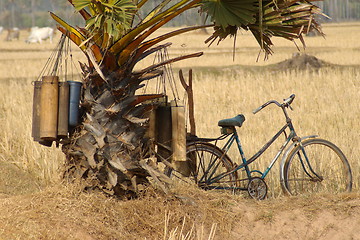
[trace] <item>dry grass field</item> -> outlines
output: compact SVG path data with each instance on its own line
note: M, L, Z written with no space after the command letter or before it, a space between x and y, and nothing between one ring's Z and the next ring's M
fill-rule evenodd
M290 59L298 51L293 43L279 39L274 39L274 54L264 61L262 53L257 61L259 49L255 40L246 31L239 35L235 47L235 58L233 59L233 39L228 39L218 45L207 47L203 42L209 36L202 33L191 33L175 38L168 52L171 57L201 51L205 52L202 57L173 64L174 78L178 82L177 70L181 69L186 73L192 67L194 74L195 114L198 136L214 137L219 135L218 120L243 113L247 119L239 131L246 156L250 158L284 123L282 112L276 107L269 107L254 116L251 111L272 98L279 101L295 93L296 97L293 104L294 110L290 113L299 135L303 136L316 134L337 144L347 156L352 168L354 180L353 193L333 196L319 195L292 197L283 196L279 183L279 167L277 163L266 180L269 187L269 196L265 201L257 202L243 195L232 195L228 193L204 192L192 186L175 186L172 194L165 196L150 188L140 199L128 201L110 199L98 193L82 193L78 186L65 184L61 180L61 169L64 159L60 149L55 147L47 148L32 141L31 128L33 81L37 80L45 64L58 43L24 44L28 33L23 31L19 41L4 42L4 32L0 37L0 163L0 239L242 239L360 239L360 164L359 160L360 120L360 22L327 24L322 27L327 37L306 37L307 49L303 49L299 42L300 52L314 56L327 63L320 68L297 69L280 67L279 63ZM255 165L262 171L280 146L275 146ZM73 48L72 53L75 64L85 59L77 49ZM183 88L178 84L179 97L184 97ZM78 77L79 70L73 66L74 77ZM151 59L140 64L144 66L153 63ZM239 161L233 151L233 161Z

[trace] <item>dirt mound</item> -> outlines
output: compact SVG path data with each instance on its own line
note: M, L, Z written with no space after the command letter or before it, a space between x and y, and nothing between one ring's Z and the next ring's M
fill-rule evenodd
M328 65L327 63L313 56L306 54L298 53L294 53L292 58L278 63L275 67L278 70L284 71L289 70L316 70L320 68Z

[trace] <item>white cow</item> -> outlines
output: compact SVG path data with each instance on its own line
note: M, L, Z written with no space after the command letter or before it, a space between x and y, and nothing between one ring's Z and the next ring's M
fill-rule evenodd
M1 25L0 28L0 35L3 31L4 29Z
M49 38L51 44L52 42L52 41L54 33L54 29L49 27L45 27L41 28L37 27L32 27L30 31L30 32L29 36L25 42L30 43L34 43L38 42L41 44L43 40L45 40Z

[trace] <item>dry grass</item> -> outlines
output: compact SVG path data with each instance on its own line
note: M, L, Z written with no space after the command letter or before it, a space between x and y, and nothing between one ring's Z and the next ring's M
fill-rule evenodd
M106 239L145 239L190 240L228 239L233 240L245 238L250 239L267 239L271 238L288 239L315 239L351 239L360 233L358 228L360 209L359 194L346 194L334 196L318 195L303 197L269 199L258 202L235 195L223 193L202 191L194 187L177 186L175 194L165 196L150 189L141 198L128 201L120 201L105 196L100 193L84 193L76 186L63 185L55 187L50 187L38 193L14 196L0 199L0 225L0 239L76 239L83 240Z
M265 73L257 74L235 71L231 74L217 78L210 74L197 75L195 85L196 118L199 135L214 137L220 133L217 123L220 119L232 117L239 113L243 113L247 119L239 131L246 156L250 157L285 124L285 119L280 109L274 106L270 106L256 115L252 115L252 110L268 100L273 99L280 101L295 92L296 96L293 106L295 111L290 113L299 135L304 136L316 134L337 144L346 154L354 172L354 185L357 190L360 182L358 175L360 168L358 161L359 157L357 142L359 129L358 120L360 116L359 107L357 103L358 93L360 76L358 71L351 70L345 71L339 70L325 69L317 73L304 72L300 73L293 72L276 74L275 76L268 76L264 78ZM280 193L277 164L275 167L269 176L270 187L272 194ZM261 158L260 170L263 171L278 150L281 145L278 145ZM209 104L199 105L200 102ZM240 82L238 76L242 76ZM235 151L232 156L236 155Z
M32 173L36 180L43 183L49 183L58 181L59 177L59 168L64 157L62 153L57 149L49 149L39 145L31 140L32 88L31 81L25 80L14 81L8 80L1 82L2 94L0 95L1 107L1 116L0 121L2 126L2 130L0 133L0 155L1 161L13 164L27 172Z
M7 197L0 201L1 222L0 238L9 239L213 239L239 239L235 236L249 236L252 240L258 236L249 230L240 231L233 228L252 229L265 238L259 230L262 223L265 229L278 221L278 217L284 217L279 210L298 216L292 207L304 209L300 213L305 215L305 222L311 218L318 219L316 213L324 211L316 206L325 203L326 207L339 206L333 210L351 215L352 208L358 214L358 202L353 203L358 197L360 178L359 150L360 114L359 108L360 66L360 36L360 23L324 25L326 40L320 37L306 38L307 46L306 52L330 63L340 65L321 69L317 72L306 71L270 72L263 66L277 63L291 57L296 50L292 43L275 40L275 54L266 62L255 60L259 50L254 39L246 32L239 36L236 47L236 59L232 62L232 40L227 40L218 46L207 48L198 40L207 39L206 35L190 34L177 38L169 50L171 56L204 50L205 55L198 59L187 60L173 65L174 69L182 68L186 72L189 67L194 69L194 86L198 135L211 137L220 134L216 121L244 113L247 119L240 131L246 157L255 153L285 120L276 107L270 107L253 116L251 111L266 101L272 99L281 100L295 92L294 111L290 113L300 136L317 134L336 143L348 157L354 176L354 194L337 196L328 200L327 196L315 196L315 200L294 198L283 198L280 193L277 165L266 181L269 185L271 198L260 204L240 196L201 191L185 187L176 191L186 198L168 197L151 191L142 198L132 201L120 202L96 193L82 193L70 186L45 188L44 186L63 185L60 181L61 169L64 157L59 149L40 146L31 140L32 81L36 80L56 44L28 45L23 42L27 33L22 33L20 42L0 42L0 121L2 128L0 135L0 193ZM262 170L278 147L263 157L257 166ZM74 60L84 59L79 51L73 50ZM320 229L332 228L332 222ZM146 66L152 61L141 63ZM314 232L314 238L321 236ZM292 234L282 229L284 234Z
M213 233L215 229L220 232L222 236L228 239L231 229L231 225L213 223L219 220L225 223L231 223L236 216L231 209L235 204L234 199L230 200L225 194L209 194L196 188L177 188L177 195L164 196L150 189L141 198L130 201L120 201L105 196L99 193L83 193L76 185L68 186L64 185L59 187L53 187L31 195L24 195L6 199L2 199L0 207L2 213L0 217L1 228L0 233L0 239L108 239L213 239Z

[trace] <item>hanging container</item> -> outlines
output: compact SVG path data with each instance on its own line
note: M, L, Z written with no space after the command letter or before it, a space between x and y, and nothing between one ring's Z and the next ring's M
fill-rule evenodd
M160 158L159 161L161 161L164 159L170 162L171 161L172 149L171 150L172 144L172 133L171 128L172 130L171 111L171 107L167 105L163 105L165 106L160 106L156 109L155 126L155 140L158 146L157 151L158 157Z
M59 85L59 104L58 121L57 132L58 138L66 138L68 133L68 126L69 106L69 83L67 82L60 82Z
M69 120L68 122L70 127L74 127L78 125L79 115L79 107L81 90L82 84L81 82L73 81L67 81L69 85Z
M32 134L33 140L38 142L42 145L49 147L53 144L51 140L42 140L40 137L40 100L41 88L42 82L40 81L35 81L34 84L33 106L32 125Z
M171 108L171 112L172 130L171 128L172 136L172 161L174 164L176 170L185 176L190 176L190 167L186 157L186 137L185 114L185 109L184 105L180 104L179 105L179 101L170 101Z
M175 101L170 102L171 106L171 110L172 130L172 139L173 161L186 161L186 136L185 115L185 107L180 105Z
M34 140L39 142L41 140L40 135L40 94L42 81L35 81L34 84L33 103L32 125L32 136Z
M42 82L40 94L40 138L43 140L47 140L52 141L57 139L57 132L58 110L58 76L42 76Z

